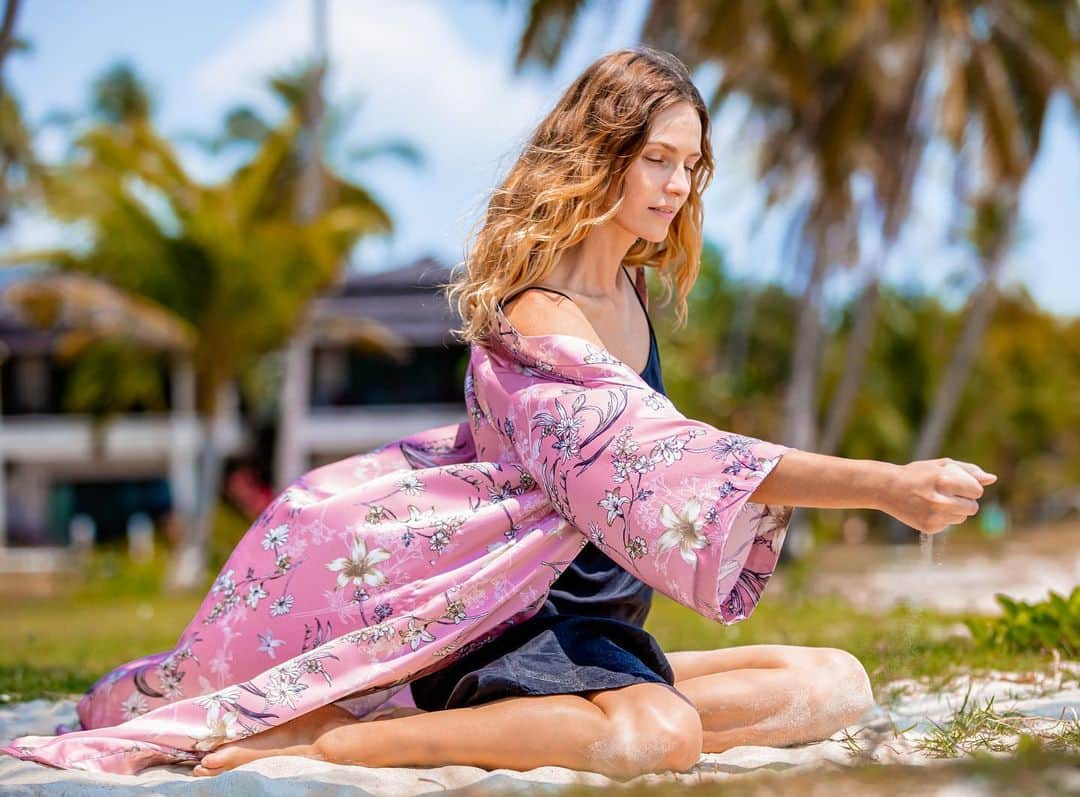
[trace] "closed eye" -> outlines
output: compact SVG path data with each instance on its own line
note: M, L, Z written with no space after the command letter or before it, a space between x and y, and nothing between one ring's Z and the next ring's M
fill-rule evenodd
M645 160L655 163L662 163L666 162L662 159L650 158L646 157ZM684 167L687 172L692 172L696 165L688 165Z

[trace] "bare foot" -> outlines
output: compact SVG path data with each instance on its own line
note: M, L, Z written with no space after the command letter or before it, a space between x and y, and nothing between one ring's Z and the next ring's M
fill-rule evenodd
M294 755L320 759L320 755L313 744L322 733L332 728L357 722L351 714L338 706L327 705L287 722L246 738L224 744L204 756L192 773L196 776L213 776L255 760L273 756Z

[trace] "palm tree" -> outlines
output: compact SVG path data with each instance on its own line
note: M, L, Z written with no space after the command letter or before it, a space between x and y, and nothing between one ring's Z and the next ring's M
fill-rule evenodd
M34 186L38 165L32 146L32 133L24 120L19 103L6 84L3 67L10 52L27 48L26 43L15 38L15 26L20 6L19 0L7 0L0 26L0 229L10 223L13 205L29 198Z
M366 190L342 177L341 172L330 165L330 161L340 161L345 168L380 158L393 157L415 167L424 165L423 156L415 146L404 140L395 138L363 145L350 145L344 142L344 135L361 110L361 103L355 102L325 108L325 118L319 122L318 147L325 156L317 160L321 164L319 181L325 202L347 201L353 204L369 204L374 213L382 213L389 228L390 219ZM230 149L258 147L273 128L272 123L249 106L237 106L226 112L220 133L212 136L187 136L215 155ZM294 148L283 160L274 178L275 190L259 211L271 215L286 215L297 212L302 203L300 198L305 157L306 133L297 138ZM313 123L307 115L305 96L308 91L317 90L323 79L318 71L322 67L316 62L270 77L268 86L287 114L297 114L309 124Z
M788 393L785 441L798 447L814 446L817 371L823 337L819 307L822 284L831 268L859 262L856 232L867 220L850 193L854 176L865 175L872 181L885 254L907 222L912 184L935 128L942 130L957 152L968 148L982 154L973 160L999 180L993 205L1004 212L1002 232L1007 231L1011 202L1036 152L1048 98L1060 88L1066 91L1075 106L1078 96L1077 6L1070 2L1029 3L976 0L921 4L861 3L794 4L777 0L675 0L651 3L641 37L649 43L677 53L692 67L711 62L722 70L709 104L715 109L735 93L749 99L762 132L760 176L768 189L768 205L786 200L804 180L811 180L811 193L802 223L802 244L810 251ZM839 444L859 383L874 326L881 262L870 263L850 350L823 441L830 450ZM586 2L533 0L515 63L555 64L566 35ZM915 458L934 455L993 302L980 300L922 435ZM943 63L944 100L931 113L930 75ZM1004 253L999 244L979 251ZM987 285L997 270L989 265ZM927 114L935 124L920 123Z
M374 213L383 214L387 230L391 221L376 201L362 187L346 180L329 165L326 154L336 160L339 154L347 167L381 157L395 157L415 167L423 166L422 154L411 144L396 138L361 146L348 146L343 143L344 134L359 110L359 102L327 107L321 95L328 65L322 44L312 62L269 79L269 88L289 113L303 119L302 132L273 177L274 190L269 192L258 212L273 216L292 216L301 222L316 212L326 203L343 202L370 207ZM308 355L305 349L314 331L311 319L301 322L286 352L284 385L276 449L275 486L282 490L303 467L295 434L300 425L303 402L301 392L306 381L304 369ZM271 128L271 124L249 106L238 106L226 112L222 132L213 138L195 137L197 141L213 153L239 146L255 146L264 140ZM321 40L325 19L316 15L316 39ZM388 349L397 346L383 334Z
M13 209L16 204L29 201L33 193L40 167L33 149L32 132L24 121L18 101L11 91L4 91L0 96L0 228L10 223Z
M205 570L207 541L223 463L214 433L221 421L223 397L232 390L239 374L268 352L278 350L290 339L310 300L333 282L345 255L362 235L387 231L387 214L350 195L333 203L305 224L265 212L267 197L297 141L302 121L293 112L268 134L250 160L219 185L202 185L187 174L171 146L156 133L148 119L136 113L123 116L123 124L98 124L80 135L74 148L79 156L45 174L43 189L47 210L59 220L84 223L92 232L89 246L76 250L18 253L4 259L8 262L41 262L63 272L78 272L166 310L193 330L190 354L196 382L196 410L203 421L197 506L187 527L178 566L172 570L174 587L195 586Z
M2 98L5 88L3 77L3 68L8 54L19 45L14 36L14 32L20 6L21 0L6 0L3 17L0 23L0 98Z

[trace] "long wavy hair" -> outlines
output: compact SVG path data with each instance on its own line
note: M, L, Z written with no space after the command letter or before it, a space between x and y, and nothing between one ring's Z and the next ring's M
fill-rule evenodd
M560 250L580 243L592 228L614 218L620 210L625 173L644 148L653 118L660 112L681 101L690 102L701 121L701 155L691 173L689 196L671 223L665 240L657 243L638 238L622 261L627 265L655 268L665 289L665 303L676 293L676 326L686 324L687 297L699 273L703 214L701 194L712 179L714 164L711 148L708 110L685 65L675 55L645 46L614 51L596 60L568 88L525 143L524 149L502 182L492 192L462 261L451 270L451 280L441 286L464 323L452 333L464 342L485 345L493 331L498 303L523 287L542 283L555 267Z

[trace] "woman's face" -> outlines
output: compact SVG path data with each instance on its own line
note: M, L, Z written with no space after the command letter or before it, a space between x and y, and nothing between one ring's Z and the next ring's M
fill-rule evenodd
M697 113L689 102L682 101L663 110L654 117L643 149L627 171L623 187L623 204L613 221L635 237L658 243L666 238L671 223L686 201L690 191L691 171L700 157L701 123Z

